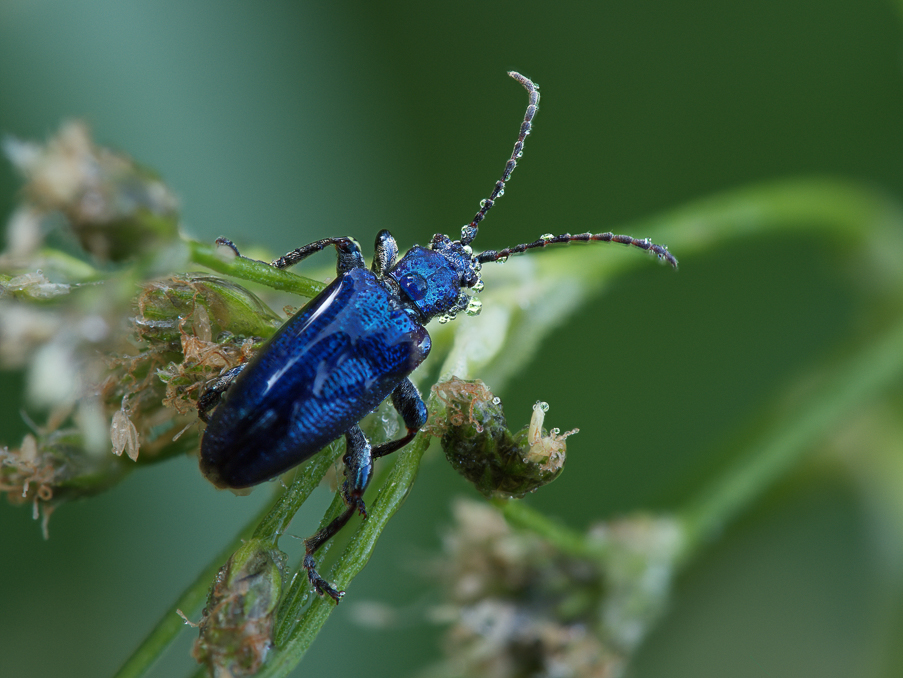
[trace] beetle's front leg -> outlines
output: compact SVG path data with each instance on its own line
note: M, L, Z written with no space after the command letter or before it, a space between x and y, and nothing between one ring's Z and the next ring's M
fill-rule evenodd
M375 243L373 260L372 262L371 271L379 277L385 276L394 264L398 253L398 247L394 238L388 230L384 229L377 234Z
M310 582L320 595L327 594L338 603L345 591L339 591L321 576L316 570L315 552L344 526L356 511L366 517L366 510L362 497L371 479L373 470L371 446L359 426L355 426L346 433L346 450L343 460L345 467L345 479L341 492L347 508L324 528L304 541L306 552L303 562Z
M341 275L355 268L366 268L365 262L358 243L352 237L337 237L318 240L291 251L271 262L263 262L279 269L286 268L300 262L309 256L333 245L337 252L337 274ZM216 244L230 248L238 257L247 259L239 251L233 242L223 237L216 239Z
M309 256L330 246L335 246L337 253L337 274L341 275L355 268L365 268L366 266L358 243L352 237L336 237L316 241L291 251L270 263L276 268L285 268L296 264Z

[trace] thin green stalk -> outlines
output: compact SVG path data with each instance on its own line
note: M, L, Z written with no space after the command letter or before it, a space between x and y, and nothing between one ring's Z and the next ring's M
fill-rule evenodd
M191 261L217 272L243 280L263 285L275 290L284 291L310 298L314 297L326 287L325 283L300 276L285 269L277 269L264 262L251 259L235 257L224 248L188 239L186 243Z
M686 532L683 553L684 559L693 555L701 545L716 535L733 519L783 476L833 428L845 420L857 409L867 406L887 388L903 381L903 321L867 346L837 368L807 403L787 414L725 474L680 513Z
M369 508L369 517L361 525L328 577L339 589L345 589L351 581L363 568L371 556L377 540L391 517L404 501L413 484L423 455L429 444L430 436L421 433L413 443L398 453L399 457ZM288 675L299 663L331 613L336 607L332 600L325 597L317 597L306 610L289 610L284 613L297 615L298 622L292 637L272 653L262 671L257 674L258 678L276 678Z
M899 203L885 193L847 181L824 178L807 178L776 181L753 185L715 195L648 219L628 225L632 232L639 234L647 232L661 238L682 258L699 251L711 250L730 242L751 237L761 237L773 231L780 235L808 232L818 236L821 242L831 238L843 243L847 251L869 248L873 264L888 264L899 259L892 259L891 252L903 253L903 215ZM742 250L735 250L735 256L742 256Z
M222 550L217 553L160 619L156 626L117 672L113 678L139 678L147 673L184 628L186 622L179 616L177 609L188 615L193 615L205 602L211 585L219 569L239 547L243 540L251 536L256 526L270 509L266 508L253 517Z
M275 540L284 533L294 516L313 491L322 481L325 474L337 461L344 450L344 445L339 441L334 441L296 471L295 478L273 507L260 522L254 531L253 537Z
M806 455L816 449L818 442L838 424L848 420L858 408L866 407L890 387L903 381L903 322L900 322L834 370L808 401L801 402L799 407L785 414L754 443L729 470L722 474L677 514L683 528L682 546L677 556L677 564L684 564L795 466ZM594 560L605 559L609 549L584 535L548 518L521 501L494 500L495 504L509 523L541 536L565 553Z
M138 678L144 675L183 629L185 623L175 610L190 614L196 610L206 601L209 589L219 569L239 547L243 541L251 537L275 539L284 532L294 515L310 494L319 484L327 470L332 466L343 449L341 444L333 443L311 459L274 503L267 505L250 520L230 543L215 556L164 615L156 627L118 672L114 678Z
M875 289L899 289L903 283L903 209L884 193L849 182L827 179L795 179L750 186L702 199L654 217L615 227L616 231L649 238L668 246L681 262L682 272L693 256L718 249L726 257L744 257L743 241L806 235L819 244L838 243L846 260L867 266L869 284ZM549 333L595 298L618 274L649 265L648 259L631 252L602 254L602 246L574 245L512 260L503 267L484 266L485 287L483 316L455 326L455 351L459 359L452 372L462 378L474 373L500 393L507 379L521 372ZM584 224L574 224L571 231L589 228ZM667 286L671 271L662 271ZM462 368L475 370L464 374Z
M583 558L595 561L603 560L610 550L608 545L601 542L588 539L587 536L545 516L531 507L525 502L521 500L507 500L495 499L492 503L498 508L509 523L515 526L529 530L543 538L561 552L577 558Z
M298 626L300 618L307 603L318 596L311 587L306 569L299 563L288 590L283 594L283 599L280 605L273 634L273 642L276 647L283 647L291 638ZM331 503L325 512L316 531L324 529L333 520L338 517L345 508L344 500L340 492L336 492ZM330 540L317 553L318 563L322 564L324 559L329 551L335 544L335 540Z

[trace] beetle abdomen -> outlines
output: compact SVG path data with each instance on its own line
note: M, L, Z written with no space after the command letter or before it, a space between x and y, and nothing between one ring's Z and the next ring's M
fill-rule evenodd
M215 411L201 443L201 469L218 487L247 487L272 478L303 461L348 430L390 394L392 390L424 360L430 349L430 338L424 327L408 315L367 269L353 269L337 279L290 319L246 367Z

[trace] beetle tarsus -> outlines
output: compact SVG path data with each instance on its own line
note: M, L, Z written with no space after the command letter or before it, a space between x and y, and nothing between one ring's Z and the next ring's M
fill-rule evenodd
M317 564L313 554L330 538L344 526L357 509L357 504L352 504L339 516L323 529L304 541L306 553L303 562L303 566L307 571L309 582L317 591L321 595L330 595L338 604L345 591L339 591L320 575L316 570ZM363 507L362 500L359 505Z
M227 247L232 250L237 257L242 257L236 245L230 240L224 237L220 237L216 239L215 244L218 246L223 246Z
M334 587L316 572L316 563L312 556L308 555L304 557L303 565L307 571L309 582L319 595L329 595L337 605L345 594L344 590L338 590Z

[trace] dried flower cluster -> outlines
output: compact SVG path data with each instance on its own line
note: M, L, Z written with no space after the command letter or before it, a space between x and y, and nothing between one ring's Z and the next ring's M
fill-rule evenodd
M533 532L513 530L496 510L486 505L462 500L454 506L455 526L445 539L442 567L449 603L442 615L453 622L445 637L445 662L427 673L432 677L513 678L613 678L622 674L628 657L663 610L680 540L680 531L674 520L638 517L597 525L583 538L598 555L597 559L567 553Z
M197 661L206 665L210 676L217 678L252 676L258 672L271 648L276 611L284 585L285 555L270 542L262 539L251 539L240 548L220 570L211 589L199 628L199 637L195 643L192 654Z
M36 515L72 498L94 494L117 482L138 463L148 463L197 449L198 434L194 405L202 385L223 370L244 362L282 320L256 296L234 283L204 274L167 274L189 264L174 196L159 179L124 156L95 145L81 124L69 123L44 145L7 139L3 150L26 180L21 203L8 223L7 249L0 254L0 368L25 372L26 401L18 404L42 419L17 447L0 447L0 488L13 503L32 501Z

